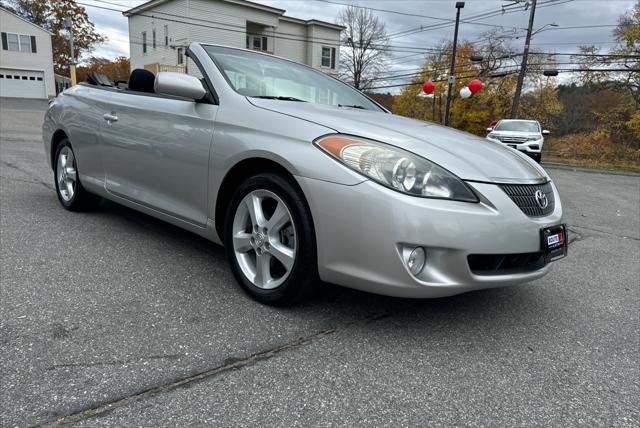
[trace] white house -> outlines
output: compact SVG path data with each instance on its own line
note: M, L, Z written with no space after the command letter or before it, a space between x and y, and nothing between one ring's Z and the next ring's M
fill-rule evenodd
M130 45L131 68L146 68L152 71L185 71L192 72L195 67L189 64L184 54L190 42L200 42L252 49L272 54L306 64L331 74L336 74L339 67L340 34L344 27L334 24L317 20L304 20L286 16L284 10L244 0L152 0L122 13L128 18Z
M50 32L24 19L5 9L0 7L0 23L2 48L0 52L0 97L38 98L45 99L56 95L54 75L52 45Z

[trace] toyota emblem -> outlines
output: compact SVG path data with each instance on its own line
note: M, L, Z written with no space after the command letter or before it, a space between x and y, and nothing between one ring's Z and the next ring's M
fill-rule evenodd
M546 194L541 190L537 190L535 193L535 197L537 205L542 209L543 209L547 208L548 204L548 200Z

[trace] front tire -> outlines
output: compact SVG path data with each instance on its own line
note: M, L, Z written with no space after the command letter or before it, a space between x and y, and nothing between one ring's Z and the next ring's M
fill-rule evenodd
M69 140L64 138L60 143L56 151L54 174L54 178L57 196L62 206L66 209L72 211L85 211L94 209L101 199L99 197L86 191L80 182L75 154Z
M226 254L234 276L245 292L261 303L277 306L287 306L299 302L310 295L317 281L317 261L315 235L310 210L301 192L290 179L278 173L267 172L255 175L241 184L234 194L228 209L225 220L224 235Z

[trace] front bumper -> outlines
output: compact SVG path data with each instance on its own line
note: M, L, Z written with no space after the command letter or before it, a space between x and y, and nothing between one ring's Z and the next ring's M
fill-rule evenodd
M488 138L490 141L502 144L504 145L529 154L537 154L541 153L544 142L544 139L529 141L522 143L503 142L496 139L492 139Z
M325 281L380 294L404 297L443 297L478 289L506 286L531 281L543 276L550 270L550 264L533 271L495 275L477 275L471 272L467 259L469 254L509 254L532 253L540 251L540 229L562 223L562 207L554 185L556 204L552 214L542 218L527 217L496 184L469 183L483 199L478 204L413 197L399 193L369 181L350 186L301 177L296 178L309 202L316 231L319 275ZM402 258L403 245L423 246L427 253L427 263L417 278L409 272Z

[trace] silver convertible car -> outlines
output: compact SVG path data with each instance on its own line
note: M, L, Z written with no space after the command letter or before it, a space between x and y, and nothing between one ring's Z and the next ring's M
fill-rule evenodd
M549 271L551 262L566 255L567 243L559 194L547 173L530 158L501 144L449 128L393 115L359 91L317 70L283 59L247 50L194 43L188 48L190 74L133 71L127 85L112 85L102 79L72 87L56 98L46 113L43 130L46 157L53 169L58 198L63 207L72 211L91 209L102 197L154 216L224 245L232 271L242 288L257 301L275 305L289 305L308 295L321 280L371 292L402 297L441 297L474 290L522 283L542 277Z

